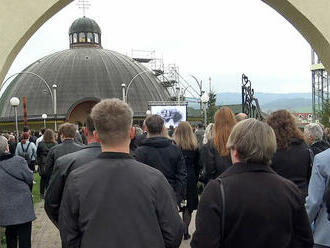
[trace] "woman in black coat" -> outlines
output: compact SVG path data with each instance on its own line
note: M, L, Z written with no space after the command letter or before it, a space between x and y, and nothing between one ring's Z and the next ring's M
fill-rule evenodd
M37 149L37 153L38 171L41 178L40 185L40 195L42 199L44 196L44 192L48 185L49 180L47 177L46 170L46 166L47 156L50 149L52 147L56 145L55 138L55 134L51 129L47 129L44 134L41 142L39 142Z
M214 127L214 134L213 141L209 142L206 147L204 147L203 157L204 157L202 161L206 184L210 180L216 178L232 165L230 154L229 150L225 147L229 136L232 129L236 123L235 117L233 113L229 107L223 107L216 111L214 118L215 122Z
M307 196L309 179L311 174L311 167L312 163L310 153L307 145L304 141L303 133L299 130L292 115L287 110L279 110L271 114L267 120L267 122L273 129L275 133L277 144L277 150L273 157L271 166L273 170L279 174L295 183L304 195Z
M191 218L193 210L197 209L198 203L198 199L197 184L200 170L199 157L198 145L196 137L193 132L191 125L187 122L181 122L175 131L174 136L174 140L181 150L184 157L187 170L187 181L186 198L187 202L186 206L183 206L183 220L185 224L185 228L184 239L189 239L190 237L188 231Z
M256 248L291 248L296 247L313 248L313 238L311 228L304 204L304 199L296 185L276 173L268 166L276 149L276 139L273 130L265 123L251 118L240 122L234 127L228 141L228 148L230 149L233 165L215 180L211 180L206 187L201 197L196 217L196 229L191 244L191 248L216 248L220 247L233 248L251 247Z

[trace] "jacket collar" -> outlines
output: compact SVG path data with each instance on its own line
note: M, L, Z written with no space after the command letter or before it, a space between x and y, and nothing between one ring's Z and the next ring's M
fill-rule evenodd
M271 167L267 165L261 164L248 163L240 162L241 163L236 163L225 171L220 177L220 178L224 178L225 177L248 172L254 172L259 173L259 172L276 174L271 168Z
M97 158L104 159L134 159L131 155L127 153L115 152L103 152L97 156L99 157Z
M85 148L100 147L101 147L100 143L96 142L92 142L94 143L90 143L86 145L83 149Z
M14 155L6 152L7 153L1 153L0 156L0 161L6 160L11 158L15 156Z
M62 143L72 143L75 141L72 139L67 138L69 139L64 139Z

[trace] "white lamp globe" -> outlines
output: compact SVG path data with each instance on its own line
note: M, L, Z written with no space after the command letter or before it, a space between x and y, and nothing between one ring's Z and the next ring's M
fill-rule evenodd
M47 117L47 114L42 114L42 118L45 119L47 119L48 115Z
M11 106L16 107L18 106L20 102L19 98L15 97L12 97L10 100L10 102Z
M207 103L209 100L209 95L206 93L204 93L201 98L201 100L203 103Z

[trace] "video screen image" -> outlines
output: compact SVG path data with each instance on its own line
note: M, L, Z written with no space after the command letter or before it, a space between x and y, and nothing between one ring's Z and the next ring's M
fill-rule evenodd
M168 129L170 125L177 127L180 122L182 121L186 121L186 110L187 112L186 106L151 106L151 113L159 115L164 119L165 125Z

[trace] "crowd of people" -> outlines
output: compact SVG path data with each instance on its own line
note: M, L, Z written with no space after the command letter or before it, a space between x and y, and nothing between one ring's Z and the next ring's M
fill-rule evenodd
M63 247L142 247L163 247L170 248L179 247L183 239L189 240L192 248L231 247L277 248L302 247L330 247L330 152L328 138L323 126L315 123L306 125L303 131L299 129L293 116L286 109L273 112L264 122L248 117L243 113L235 115L228 107L222 107L215 112L214 121L205 128L200 124L193 126L188 122L182 122L176 127L165 128L164 120L158 115L148 115L141 128L133 125L133 112L127 104L118 99L105 99L94 106L84 128L80 132L75 124L63 123L56 134L52 129L41 129L40 133L30 131L26 126L17 141L13 133L5 132L0 137L0 226L6 227L5 235L8 248L20 247L31 248L31 237L32 221L36 220L31 193L34 181L33 173L40 173L40 195L44 200L45 211L60 233ZM189 233L192 215L196 209L196 230L193 234Z

